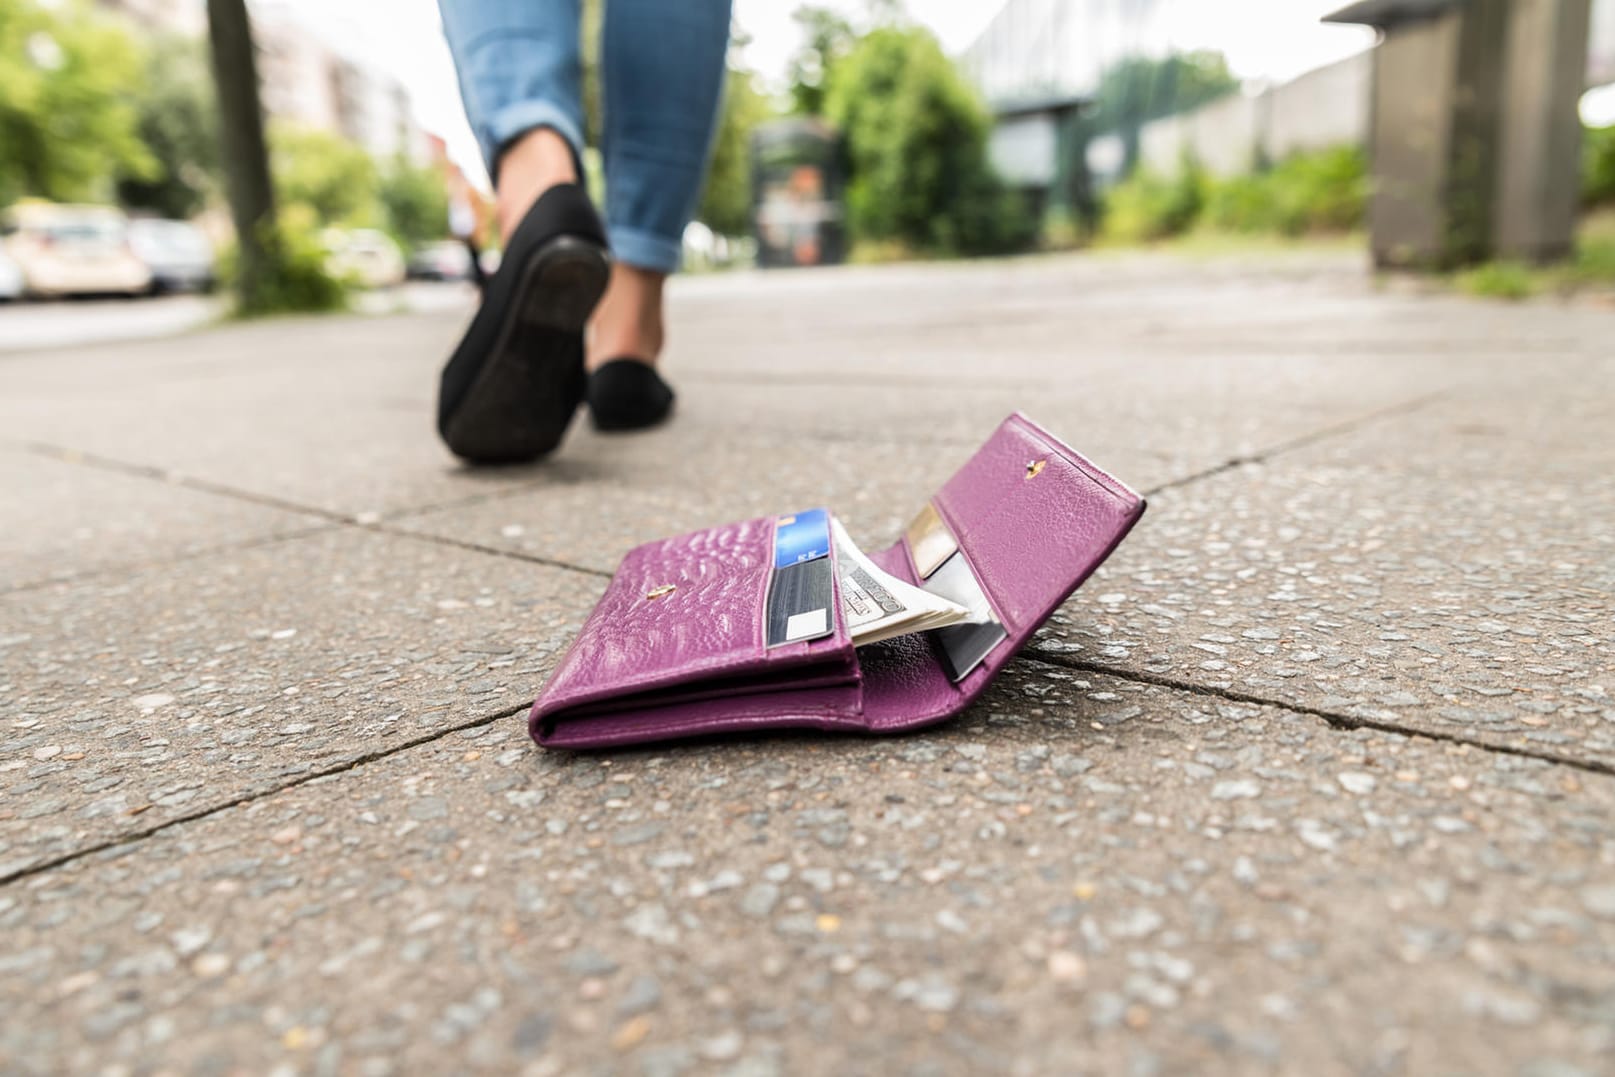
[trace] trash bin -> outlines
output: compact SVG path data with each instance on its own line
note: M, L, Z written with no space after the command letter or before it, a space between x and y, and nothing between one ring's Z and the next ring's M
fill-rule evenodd
M846 258L839 136L827 125L813 119L785 119L761 125L753 134L752 157L757 264L763 268L835 264Z
M1379 266L1449 268L1501 256L1543 261L1564 257L1572 248L1577 207L1581 134L1577 105L1584 88L1591 0L1362 0L1326 17L1325 21L1373 25L1383 33L1375 53L1370 134L1373 186L1369 216L1373 257Z

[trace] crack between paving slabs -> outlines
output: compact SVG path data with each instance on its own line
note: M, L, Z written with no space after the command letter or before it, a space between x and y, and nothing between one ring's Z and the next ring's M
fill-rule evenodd
M576 572L607 579L611 573L562 560L388 525L380 519L371 520L220 484L149 465L134 464L45 442L28 441L19 444L27 451L62 462L99 469L318 518L338 525ZM1234 469L1351 432L1381 419L1416 411L1442 398L1445 393L1430 393L1388 407L1375 410L1275 444L1252 453L1236 455L1210 467L1158 484L1142 492L1147 497L1207 479ZM529 491L532 487L525 484L512 488L389 513L391 520L456 507L493 502ZM137 567L146 568L181 562L212 552L232 550L237 545L225 544L212 550L78 574L63 580L42 581L0 591L2 595ZM238 545L243 549L315 534L311 532L251 540Z
M1336 712L1299 702L1267 697L1163 675L1112 667L1099 663L1024 652L1016 658L1074 671L1106 676L1130 682L1153 685L1191 694L1244 704L1274 707L1319 718L1333 729L1345 731L1368 729L1410 737L1418 737L1475 748L1483 751L1533 759L1591 773L1615 776L1615 765L1598 760L1581 759L1523 746L1503 744L1449 732L1404 726L1396 723Z
M99 568L88 569L62 576L42 578L0 588L0 598L49 588L58 585L75 584L113 574L166 567L225 553L261 548L337 530L338 524L322 524L272 535L260 536L191 549L168 557L130 561Z
M177 826L207 818L224 811L255 802L310 783L354 770L364 765L443 739L452 734L486 726L530 709L534 701L529 700L518 705L452 725L388 747L350 757L330 766L316 770L281 784L247 792L231 798L169 819L144 829L127 832L26 866L0 877L0 888L106 851L132 845Z
M255 494L145 466L129 464L43 443L28 443L30 450L53 458L266 505L326 519L337 524L606 578L612 574L546 558L360 521L351 516ZM1410 730L1393 725L1257 696L1216 689L1196 683L1026 654L1028 659L1069 669L1096 673L1254 705L1270 705L1320 718L1333 728L1367 728L1473 746L1478 749L1531 758L1593 772L1615 775L1615 766L1502 745L1490 744L1449 734ZM155 827L123 835L39 863L0 878L0 887L105 850L137 842L172 827L291 789L439 739L450 734L488 724L532 706L530 701L517 707L440 730L384 750L357 756L338 765L306 775L286 784L248 794L167 821ZM1156 486L1145 492L1149 496L1353 431L1382 418L1415 411L1443 397L1441 393L1432 393L1338 423L1250 454L1232 457L1216 466ZM477 498L492 501L508 494L503 492ZM407 510L407 514L431 511L430 507Z
M28 451L62 462L90 467L297 514L316 517L334 525L486 554L598 577L609 577L612 573L562 560L391 526L380 519L372 520L240 489L151 466L132 464L49 443L29 442L24 445ZM482 494L475 498L400 510L391 514L394 518L429 512L494 498L495 494ZM267 545L303 535L287 535L246 541L240 546ZM193 559L194 554L142 563L137 567L150 567ZM126 565L85 574L95 575L130 567ZM227 550L235 547L227 544L218 548ZM45 581L41 586L64 581Z
M1147 497L1195 483L1250 464L1266 462L1271 459L1333 438L1347 435L1379 421L1416 412L1447 397L1447 391L1437 391L1365 413L1277 443L1251 453L1232 456L1217 464L1175 479L1168 480L1141 492Z

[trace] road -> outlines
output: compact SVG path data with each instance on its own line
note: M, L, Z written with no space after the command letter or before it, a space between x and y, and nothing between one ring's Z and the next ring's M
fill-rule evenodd
M151 298L66 300L0 304L0 354L100 343L166 337L206 326L222 317L226 306L219 297L187 295ZM410 283L398 288L358 294L354 303L359 312L377 314L405 311L426 312L434 311L457 312L466 309L475 299L470 287L456 284Z

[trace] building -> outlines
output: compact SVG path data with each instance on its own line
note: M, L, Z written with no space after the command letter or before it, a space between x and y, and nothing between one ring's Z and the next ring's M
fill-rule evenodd
M250 5L258 51L262 103L268 116L337 135L365 148L374 157L385 161L401 154L419 166L432 161L428 138L415 120L408 90L401 80L342 53L297 17L290 5L272 0L259 0ZM125 19L146 32L202 37L207 31L205 0L99 0L100 7Z
M431 161L431 149L425 133L415 120L408 90L399 79L335 50L285 5L261 1L252 5L254 32L258 46L261 93L265 112L271 117L340 136L367 150L375 158L385 160L401 155L420 166Z

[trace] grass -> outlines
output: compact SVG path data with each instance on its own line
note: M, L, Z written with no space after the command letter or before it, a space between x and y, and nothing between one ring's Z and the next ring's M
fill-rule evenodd
M1458 289L1472 295L1517 301L1545 294L1567 295L1586 290L1615 289L1615 207L1587 214L1580 226L1574 255L1564 263L1548 266L1534 266L1514 261L1500 260L1457 273L1452 279Z

